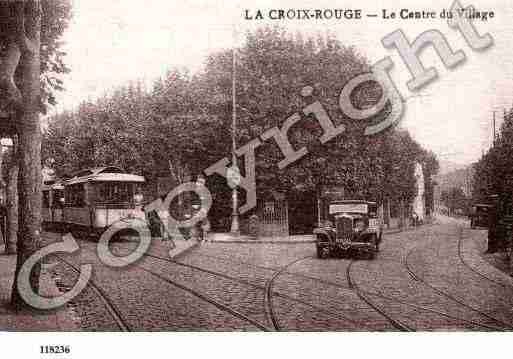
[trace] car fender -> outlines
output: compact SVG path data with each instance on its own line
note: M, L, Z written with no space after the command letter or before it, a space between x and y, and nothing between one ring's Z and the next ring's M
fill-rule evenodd
M318 229L314 229L313 234L316 235L317 239L321 239L319 238L324 237L328 240L329 240L333 237L332 231L327 229L317 228Z

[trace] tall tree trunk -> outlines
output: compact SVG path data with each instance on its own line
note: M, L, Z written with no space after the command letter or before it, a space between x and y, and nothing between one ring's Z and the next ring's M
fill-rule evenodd
M10 164L6 189L6 210L7 214L6 223L6 254L16 254L17 252L18 217L18 169L16 149L17 146L13 146L13 157Z
M17 115L17 123L19 146L18 154L19 172L18 182L19 210L18 253L15 276L12 294L12 302L17 308L21 308L25 304L18 291L17 280L20 270L25 261L40 248L41 236L42 177L41 168L41 143L42 137L40 121L40 53L41 6L39 0L28 0L17 3L22 3L23 12L16 13L24 19L18 19L18 44L23 49L18 71L21 75L21 92L23 100ZM40 264L31 271L30 283L35 292L39 292L39 286Z

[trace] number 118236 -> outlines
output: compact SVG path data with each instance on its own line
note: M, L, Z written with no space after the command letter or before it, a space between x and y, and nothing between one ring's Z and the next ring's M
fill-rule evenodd
M71 350L70 346L60 346L48 345L46 346L40 346L40 354L68 354L72 351Z

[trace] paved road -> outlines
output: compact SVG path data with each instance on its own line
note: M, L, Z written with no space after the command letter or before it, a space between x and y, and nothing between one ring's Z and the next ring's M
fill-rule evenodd
M376 260L346 258L316 259L313 244L255 244L213 243L204 244L174 262L167 260L165 250L152 248L150 255L125 269L112 269L101 264L95 253L95 244L81 241L82 250L79 256L66 259L72 263L93 263L95 288L89 287L71 303L82 326L88 330L152 330L228 330L243 331L276 330L311 331L324 330L353 331L402 331L467 330L481 331L510 330L513 326L513 282L506 276L492 268L478 256L476 243L485 237L485 231L472 231L453 221L446 221L436 225L424 226L417 230L387 236ZM62 287L70 286L74 278L67 264L61 263L56 269ZM117 244L112 249L119 254L127 251L130 244Z

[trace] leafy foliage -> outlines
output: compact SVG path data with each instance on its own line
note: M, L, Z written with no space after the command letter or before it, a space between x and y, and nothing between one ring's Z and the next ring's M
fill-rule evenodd
M493 146L478 162L475 166L473 196L476 201L485 202L489 200L491 195L499 194L504 202L513 207L513 108L504 114L506 115L500 129L500 133Z
M444 205L450 210L450 213L461 212L462 214L468 212L470 203L468 199L463 191L461 187L453 187L447 191L442 191L441 196L441 200Z
M61 40L64 30L68 27L71 17L71 4L70 0L42 0L42 6L43 14L41 26L41 75L42 97L42 105L44 110L49 105L56 105L55 91L64 91L63 82L60 75L69 73L69 69L64 62L64 58L66 54L62 49L63 42Z
M370 69L367 62L354 48L344 46L334 38L303 39L301 35L292 36L279 28L265 28L247 34L245 46L237 50L237 144L241 146L275 126L281 127L286 118L317 100L321 102L336 125L345 124L346 132L325 144L320 144L321 128L313 117L303 117L289 132L289 138L294 148L308 147L309 154L284 170L279 170L276 164L284 158L274 140L268 140L256 150L257 190L311 191L323 184L341 184L356 196L379 200L386 196L399 200L410 200L415 196L414 164L418 161L425 164L426 178L438 172L438 164L433 154L423 150L406 131L390 129L376 136L362 136L367 122L350 120L339 108L339 94L345 83L355 76ZM51 120L43 145L44 155L54 157L60 174L88 167L106 164L119 165L130 171L141 173L151 181L160 176L170 176L170 166L186 167L188 172L196 174L226 156L230 159L231 137L233 55L231 51L219 51L209 56L202 71L193 75L182 69L173 69L147 89L140 83L135 82L118 89L115 93L92 102L84 102L74 113L62 113ZM359 108L381 95L375 86L362 86L352 100ZM209 184L215 195L228 198L228 188L221 178L209 178ZM304 86L314 87L313 96L304 98L299 94ZM387 115L386 111L369 121L378 121Z

